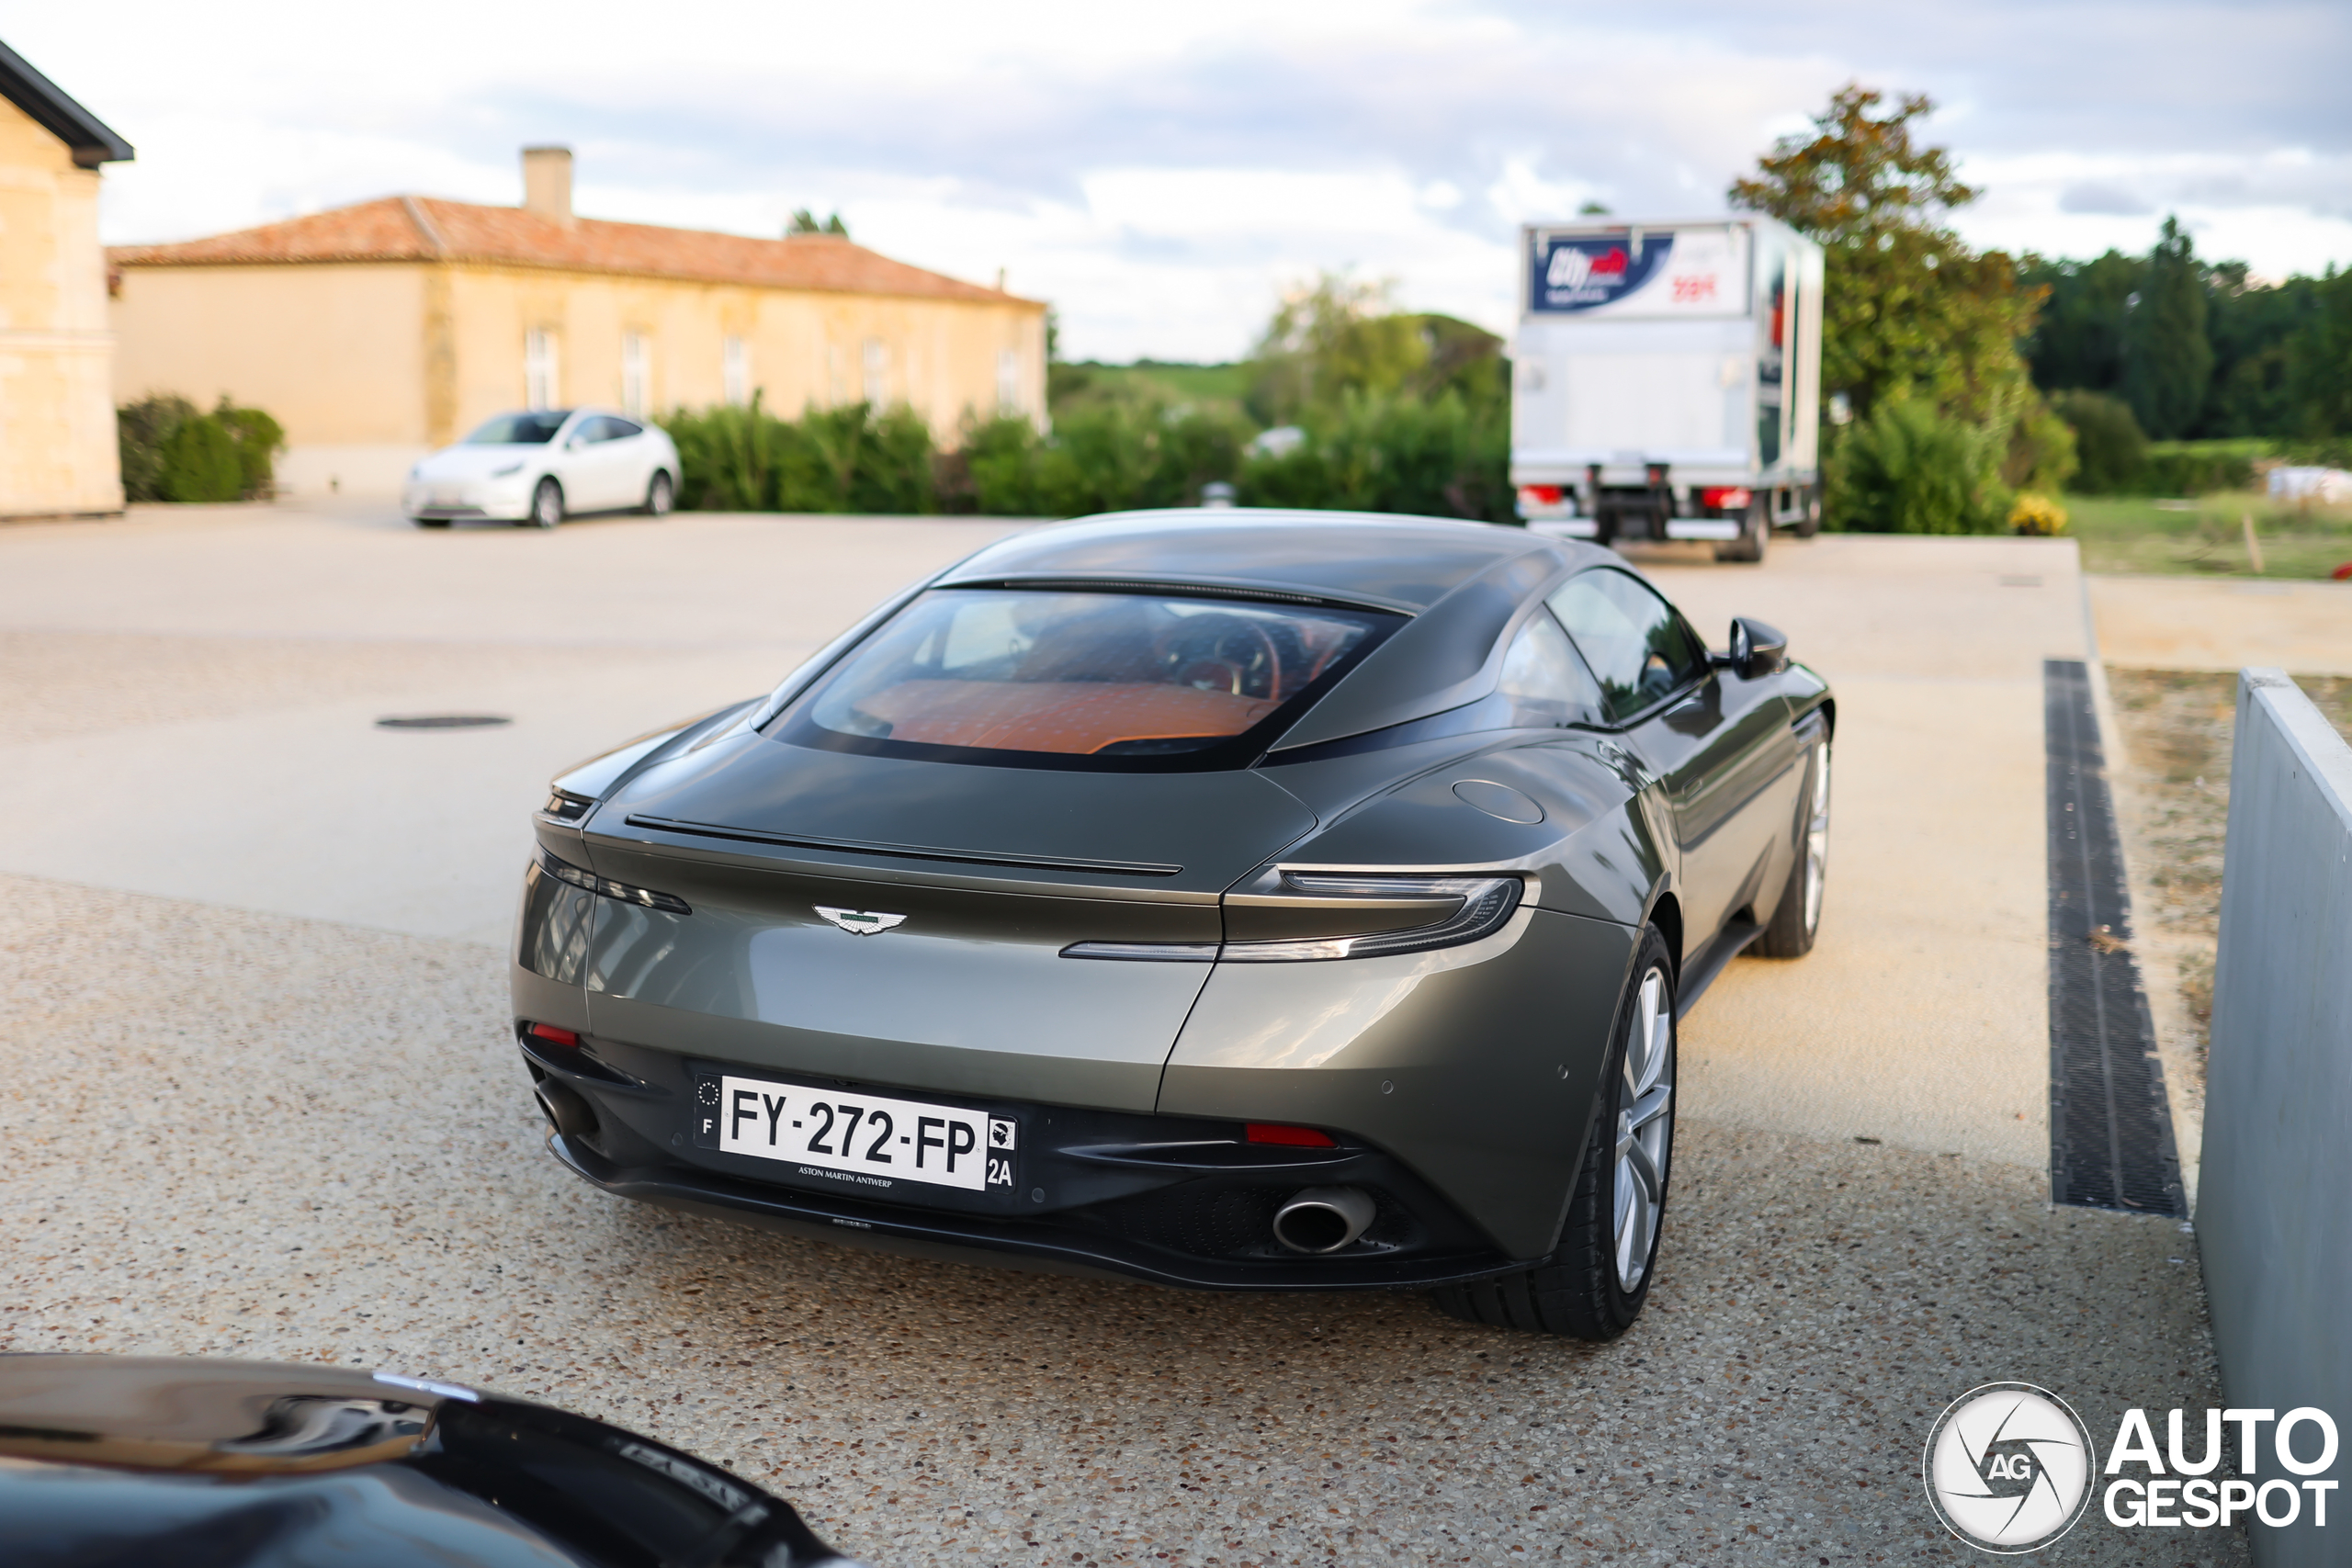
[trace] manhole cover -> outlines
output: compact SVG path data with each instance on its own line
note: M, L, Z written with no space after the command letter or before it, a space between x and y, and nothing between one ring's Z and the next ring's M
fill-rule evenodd
M510 724L513 720L508 716L490 715L445 714L439 715L395 716L380 717L375 721L376 727L393 729L458 729L499 727Z

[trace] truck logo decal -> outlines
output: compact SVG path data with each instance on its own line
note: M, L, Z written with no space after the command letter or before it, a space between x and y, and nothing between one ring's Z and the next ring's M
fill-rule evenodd
M843 931L859 935L877 934L890 930L903 923L909 918L902 914L875 911L859 911L819 906L814 909L821 918Z

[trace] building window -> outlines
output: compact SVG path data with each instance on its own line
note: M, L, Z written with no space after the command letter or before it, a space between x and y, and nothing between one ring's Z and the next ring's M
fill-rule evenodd
M876 409L883 407L888 400L888 350L880 339L869 338L865 341L863 354L863 398L865 402Z
M1002 348L997 354L997 401L1000 413L1017 413L1021 407L1020 386L1020 364L1018 351L1012 348Z
M526 402L529 409L549 409L560 400L560 389L558 346L555 334L543 329L532 329L526 333L525 356Z
M651 400L651 370L650 344L646 334L628 331L623 334L621 364L621 401L624 412L642 417L649 411Z
M750 401L752 388L751 367L750 345L744 337L730 335L724 339L722 365L723 400L729 405L741 405Z

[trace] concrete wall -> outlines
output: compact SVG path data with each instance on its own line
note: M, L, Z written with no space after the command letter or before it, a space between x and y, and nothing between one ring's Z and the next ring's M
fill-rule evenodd
M409 463L496 413L526 405L525 338L546 332L556 348L556 405L590 402L624 406L623 341L634 333L645 343L648 412L723 402L727 339L746 342L750 384L779 415L863 399L912 405L944 444L954 444L966 409L997 411L1001 353L1013 354L1015 407L1043 422L1046 397L1044 314L1035 307L886 296L820 293L468 264L322 264L249 266L126 266L113 313L121 344L114 382L119 400L170 390L208 405L222 391L272 412L288 432L278 477L288 493L394 494Z
M2313 1405L2328 1412L2352 1448L2352 750L2282 671L2249 669L2242 673L2236 719L2197 1227L2223 1388L2230 1405L2277 1413ZM2299 1523L2281 1529L2250 1526L2256 1561L2267 1565L2340 1563L2352 1559L2352 1501L2337 1491L2324 1529L2312 1529L2308 1493ZM2254 1480L2299 1480L2280 1468L2266 1427ZM2326 1478L2352 1481L2352 1464L2342 1450ZM2299 1446L2308 1461L2317 1439L2307 1427Z
M118 512L123 503L108 368L112 342L107 317L105 263L96 223L100 175L74 166L68 147L6 100L0 98L0 517Z

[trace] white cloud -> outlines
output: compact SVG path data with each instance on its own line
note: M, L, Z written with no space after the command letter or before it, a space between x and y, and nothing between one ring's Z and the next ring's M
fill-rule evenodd
M820 6L807 0L675 0L662 8L585 0L560 9L414 0L393 11L283 0L119 0L106 7L0 4L0 35L140 146L139 162L109 170L102 220L110 241L187 237L404 189L495 202L518 198L517 145L567 140L578 149L582 209L644 220L774 233L793 207L842 210L860 238L927 266L1012 285L1057 303L1071 353L1216 357L1247 345L1284 283L1328 266L1396 277L1401 298L1502 327L1511 311L1515 226L1597 199L1627 215L1717 210L1725 184L1851 79L1933 94L1948 107L1928 126L1989 194L1960 220L1979 242L2059 254L2145 246L2164 211L2180 210L2205 254L2243 255L2267 275L2352 260L2352 121L2340 113L2340 62L2352 53L2352 10L2290 0L2154 0L2126 16L2105 3L2022 0L1873 10L1862 28L1846 0L1793 0L1780 11L1708 0L1598 15L1541 0L1203 0L1177 8L1038 0L987 7L930 0Z

